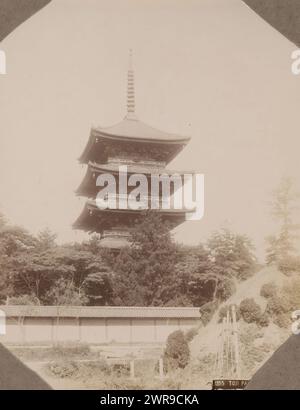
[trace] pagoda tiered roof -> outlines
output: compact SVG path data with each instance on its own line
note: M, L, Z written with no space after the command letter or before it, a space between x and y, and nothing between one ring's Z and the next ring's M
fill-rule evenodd
M102 234L104 230L109 230L116 226L123 226L132 227L143 215L145 211L139 209L135 210L129 209L110 209L112 208L104 209L98 208L95 200L88 200L77 220L73 223L73 228L83 230L92 233L96 232ZM157 210L164 221L168 221L170 225L170 229L172 229L186 220L186 213L193 211L185 209L174 209L161 209Z
M152 194L149 184L153 175L166 175L170 176L177 175L193 174L193 172L177 172L166 169L166 165L186 146L190 139L189 137L162 131L146 124L138 119L135 112L134 75L130 59L130 66L128 72L127 97L127 113L124 119L115 125L108 127L92 127L87 145L79 159L81 163L88 165L84 179L75 193L90 198L86 203L81 213L73 225L74 229L80 229L91 233L95 232L101 234L101 243L112 248L119 248L128 242L129 234L136 222L141 221L145 214L144 207L154 207L161 216L163 221L167 221L171 230L186 220L186 215L193 210L171 208L171 202L163 198L161 185L158 189L158 193ZM114 198L108 197L109 208L98 207L95 199L100 189L96 184L98 176L106 173L114 175L116 180L116 188L119 184L120 166L127 166L127 175L134 174L142 174L147 177L148 185L148 193L138 200L140 209L127 209L129 194L132 187L128 188L128 193L115 193ZM169 200L179 184L170 181ZM182 178L182 184L186 181Z
M104 135L111 138L115 138L119 137L123 139L126 138L130 139L130 141L134 140L141 141L139 140L160 141L165 141L170 143L175 142L187 142L191 139L189 137L185 137L180 135L159 130L141 121L135 116L126 116L122 121L113 126L103 128L99 127L95 128L94 129L95 134Z
M80 196L95 197L99 189L96 185L96 180L98 175L105 173L109 173L113 175L118 176L119 172L119 165L126 165L127 171L128 176L135 174L142 174L149 178L153 175L160 175L164 174L170 176L174 175L174 174L183 176L185 174L193 174L193 171L180 171L170 170L154 164L143 163L137 164L127 164L113 163L99 164L95 162L90 161L85 175L80 185L76 190L76 194Z
M139 120L134 116L127 115L124 120L113 126L104 128L94 126L91 130L88 142L82 154L78 160L82 163L87 163L90 161L96 161L101 163L105 163L109 155L113 152L117 145L122 144L125 152L130 145L131 151L144 152L144 156L151 154L151 149L156 148L159 154L158 159L168 163L185 147L191 138L158 130L150 126Z

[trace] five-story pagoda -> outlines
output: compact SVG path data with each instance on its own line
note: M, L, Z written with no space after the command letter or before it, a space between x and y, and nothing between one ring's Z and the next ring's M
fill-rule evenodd
M92 128L88 142L79 160L83 164L87 164L87 169L85 177L76 191L77 195L84 196L88 199L81 214L72 226L76 229L80 229L91 233L95 232L101 234L101 244L112 249L118 249L127 244L130 236L130 229L144 214L143 209L125 209L122 205L126 199L117 195L116 206L101 210L97 205L96 198L100 188L95 184L99 175L108 173L115 176L117 185L119 184L120 166L126 166L126 175L129 179L132 174L144 174L149 182L152 175L173 175L174 171L167 171L166 166L184 147L188 143L190 138L164 132L156 129L140 121L135 114L134 72L132 66L132 58L130 54L130 63L128 73L127 96L127 113L123 121L113 126L105 128ZM185 221L186 209L164 209L160 206L158 211L164 220L168 220L171 229ZM159 189L158 201L161 205L161 189ZM148 196L149 204L151 201L151 193L149 190Z

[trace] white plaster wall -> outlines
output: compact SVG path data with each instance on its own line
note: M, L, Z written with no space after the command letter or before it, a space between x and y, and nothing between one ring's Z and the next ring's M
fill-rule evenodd
M3 343L15 343L17 344L24 343L25 333L25 329L19 325L19 323L18 319L11 318L7 318L9 319L6 319L6 332L5 334L0 336L0 342Z
M96 344L106 343L106 336L105 319L99 318L82 318L81 320L80 333L81 335L80 340L83 342L89 343Z
M53 338L55 342L57 342L79 341L80 337L79 320L76 318L59 318L59 320L56 319L58 318L54 318Z
M179 328L184 332L194 327L197 327L199 324L199 320L193 319L179 319Z
M111 319L107 319L107 342L129 343L131 340L131 332L132 330L130 324L131 323L130 319L124 318L126 319L109 318Z
M167 318L165 319L156 319L156 329L157 341L159 342L163 342L168 338L169 334L179 329L179 319L171 319Z
M0 336L6 334L6 316L4 312L0 309Z
M156 341L155 319L146 319L140 318L142 319L132 319L132 341L135 342L147 342L152 343Z
M37 342L52 341L53 333L52 318L28 318L30 317L24 319L23 328L24 326L25 340L26 343Z
M36 343L41 342L46 343L69 342L82 342L94 344L111 343L142 343L165 342L170 333L179 329L186 331L191 328L199 325L199 319L178 319L174 318L150 319L138 318L134 319L124 318L79 318L58 318L40 318L25 318L23 321L16 318L8 318L6 321L6 335L0 335L0 342L7 343Z

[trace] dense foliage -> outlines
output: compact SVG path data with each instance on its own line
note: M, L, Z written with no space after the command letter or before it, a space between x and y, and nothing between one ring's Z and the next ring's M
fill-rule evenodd
M247 278L254 273L256 266L251 244L247 237L233 233L225 229L214 233L206 243L191 247L177 245L173 240L168 226L156 212L148 212L137 222L132 234L132 244L117 254L101 248L98 236L93 236L86 242L57 245L56 236L47 229L35 237L22 228L8 224L2 216L0 220L0 302L16 304L73 305L176 306L211 306L212 313L220 301L226 300L233 292L237 282Z
M253 298L246 298L240 303L239 310L241 316L246 323L256 323L258 324L261 318L262 314L261 308L260 307L255 301Z
M283 178L278 186L273 192L271 202L271 214L278 226L277 232L267 238L268 245L266 259L268 264L276 264L281 271L286 274L300 271L300 261L298 249L299 241L300 224L294 221L298 218L300 206L299 205L300 193L296 190L294 181L290 178Z
M182 369L186 367L189 362L190 357L190 353L189 346L184 334L181 330L177 330L170 334L167 340L166 345L163 356L164 365L166 372L180 368Z

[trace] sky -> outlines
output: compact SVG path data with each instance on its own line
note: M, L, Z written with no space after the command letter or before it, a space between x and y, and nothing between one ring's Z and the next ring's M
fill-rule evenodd
M46 226L57 233L59 242L81 240L87 235L73 230L71 226L83 208L85 199L76 197L75 192L85 173L85 166L78 164L78 159L88 139L91 126L110 126L122 120L126 113L126 85L129 49L133 48L136 91L136 112L140 120L165 131L191 136L190 144L169 164L170 168L196 171L205 175L205 214L202 220L186 222L174 231L175 240L194 245L206 239L215 230L225 225L238 233L249 235L256 245L258 254L263 255L266 237L274 230L274 221L270 218L268 204L271 192L283 176L293 176L297 186L300 182L299 161L299 129L300 77L291 74L291 53L296 47L259 17L240 0L54 0L50 4L20 26L0 44L7 57L7 75L0 75L0 209L12 224L20 224L35 234Z

